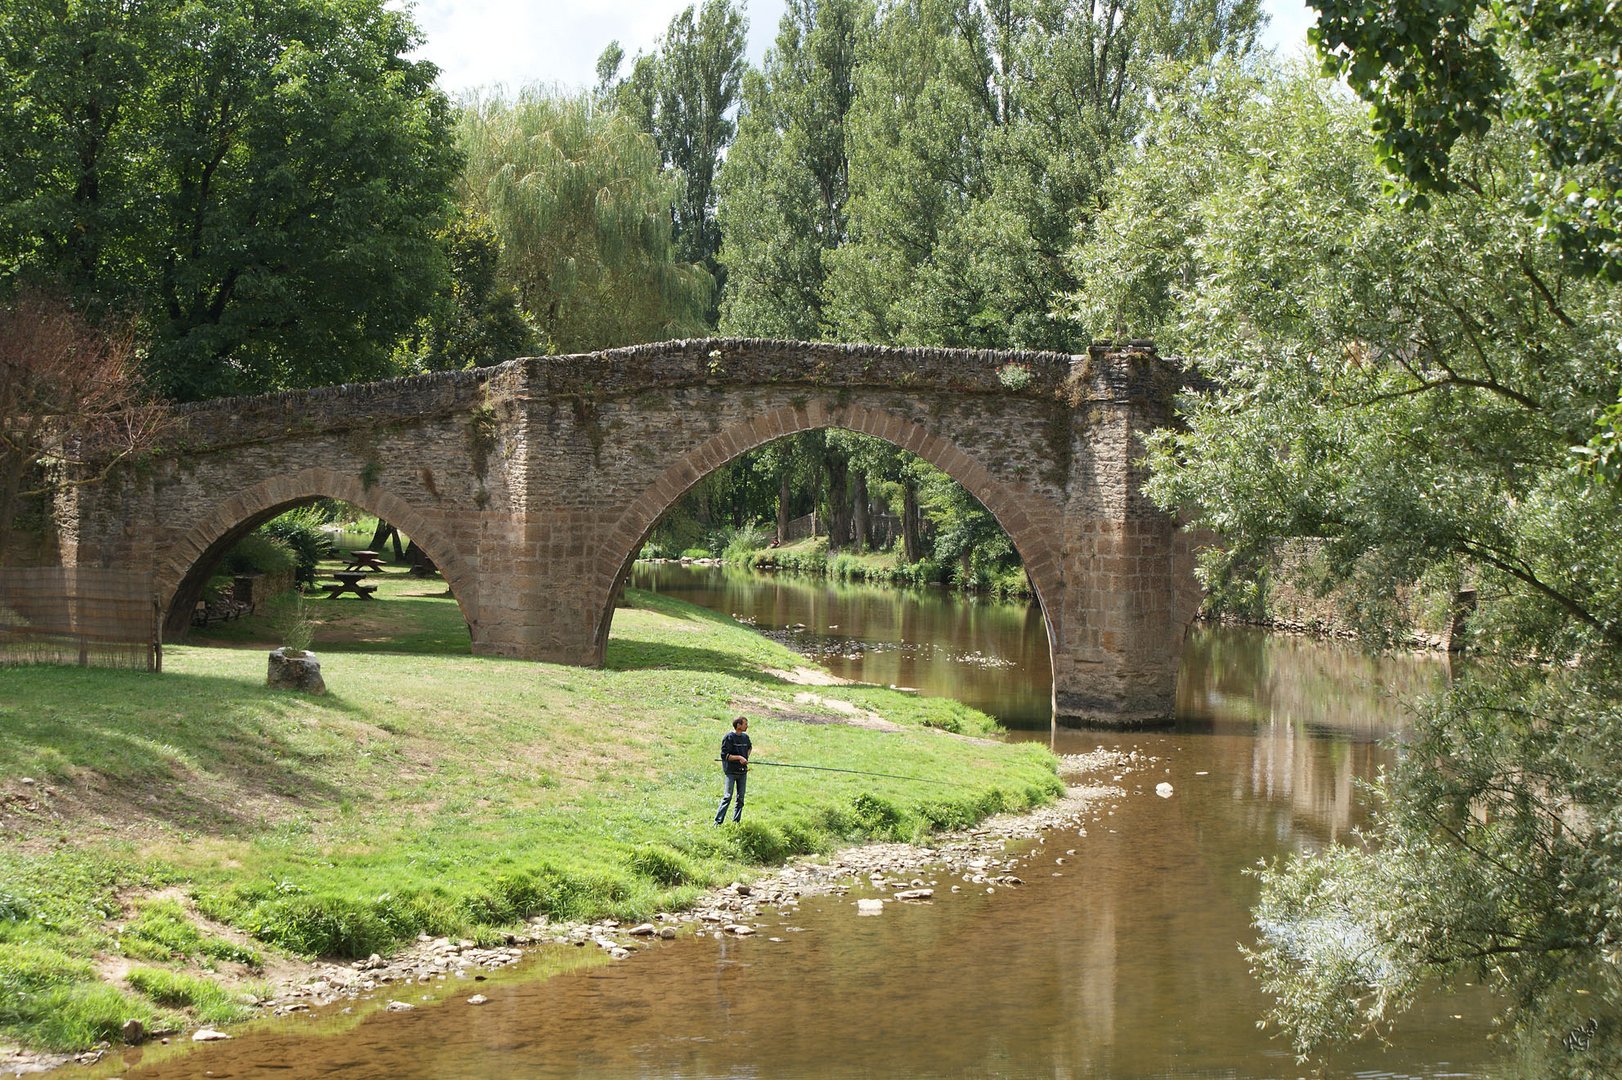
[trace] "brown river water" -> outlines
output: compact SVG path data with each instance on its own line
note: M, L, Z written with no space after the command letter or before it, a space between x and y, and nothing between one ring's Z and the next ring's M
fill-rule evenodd
M1085 824L1020 847L1025 888L947 893L944 877L931 904L886 907L882 917L858 918L852 895L817 898L751 939L681 937L621 961L549 975L544 953L488 980L424 987L447 1001L391 1014L378 1001L288 1017L182 1054L136 1050L97 1074L136 1077L1120 1077L1493 1077L1485 995L1467 984L1431 994L1380 1043L1352 1048L1305 1067L1297 1064L1285 1043L1256 1026L1266 1006L1239 950L1257 937L1248 920L1257 885L1244 871L1261 859L1345 839L1363 816L1357 784L1393 758L1387 740L1401 729L1402 699L1442 684L1446 665L1434 656L1372 660L1346 647L1230 629L1201 629L1191 636L1180 677L1178 726L1153 733L1052 732L1048 723L1049 669L1040 615L1032 606L665 564L639 567L635 582L735 616L819 659L839 675L957 697L1001 717L1018 738L1041 739L1063 754L1110 746L1154 755L1154 767L1125 776L1126 794ZM1152 793L1161 779L1174 785L1171 799ZM492 999L480 1008L464 1004L477 991Z

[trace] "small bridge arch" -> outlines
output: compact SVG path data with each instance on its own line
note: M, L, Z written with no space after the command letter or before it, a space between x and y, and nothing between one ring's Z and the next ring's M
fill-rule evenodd
M326 497L346 502L395 525L418 544L441 571L467 622L472 623L468 599L476 594L475 577L448 538L411 503L355 476L322 467L307 467L295 473L262 479L203 511L185 532L166 544L155 568L154 588L164 614L165 638L178 641L188 627L193 609L216 565L235 543L263 523L292 508Z

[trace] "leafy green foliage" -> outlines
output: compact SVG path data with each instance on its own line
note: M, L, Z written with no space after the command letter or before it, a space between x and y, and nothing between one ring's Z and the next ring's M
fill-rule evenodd
M288 543L263 531L256 531L245 536L222 558L220 566L222 572L229 574L276 574L297 570L297 555Z
M316 579L318 562L337 554L331 536L322 526L327 522L325 515L315 507L303 507L286 512L260 527L258 532L284 544L293 553L296 582L303 585L313 585Z
M501 242L501 279L517 290L521 305L547 351L564 353L702 334L713 282L703 268L681 260L671 234L671 209L679 193L676 180L662 171L659 149L630 119L588 94L568 97L530 87L512 100L496 97L467 102L457 115L456 134L467 160L462 182L463 205L490 223Z
M403 361L415 370L456 370L501 363L536 351L537 335L522 311L518 291L500 276L501 240L489 221L474 211L465 209L439 234L449 259L450 287L402 345Z
M172 397L191 399L378 377L392 372L391 344L415 322L445 279L444 258L434 236L445 219L455 166L447 102L435 88L432 64L405 59L420 39L408 17L376 0L299 0L271 5L173 0L141 5L23 0L0 9L0 139L8 159L0 174L0 261L4 281L35 280L59 285L91 307L140 313L153 385Z
M1306 546L1316 585L1344 590L1368 642L1391 642L1407 630L1394 599L1400 590L1431 590L1445 609L1462 589L1474 592L1467 642L1492 658L1468 665L1440 699L1420 703L1398 768L1382 780L1367 851L1330 850L1291 858L1264 873L1254 964L1300 1051L1381 1025L1428 979L1467 973L1502 992L1511 1028L1561 1058L1560 1037L1594 1017L1599 1023L1582 1057L1561 1059L1572 1075L1605 1075L1622 1053L1615 943L1622 939L1622 862L1617 845L1618 650L1622 633L1622 502L1575 459L1622 383L1622 293L1578 268L1518 205L1535 163L1524 134L1498 127L1455 145L1448 167L1469 182L1406 208L1384 197L1376 132L1334 85L1303 73L1216 71L1202 96L1165 105L1074 255L1084 281L1073 310L1090 325L1155 335L1196 356L1206 382L1183 401L1184 427L1150 439L1151 497L1218 533L1223 545L1203 553L1202 574L1221 599L1254 602L1258 568L1281 572L1280 553Z
M1609 0L1529 0L1513 3L1484 0L1416 0L1390 6L1351 0L1316 0L1320 20L1309 32L1330 74L1342 77L1372 106L1377 156L1403 183L1404 197L1423 204L1429 193L1455 191L1476 181L1451 153L1460 140L1484 136L1494 125L1507 124L1525 129L1537 164L1522 180L1522 199L1580 271L1622 282L1622 8Z
M1081 348L1074 325L1053 315L1051 297L1074 286L1061 255L1077 222L1097 212L1105 182L1131 146L1150 100L1177 95L1185 67L1219 56L1245 56L1252 50L1259 14L1252 2L1175 5L1130 2L1105 9L1031 2L967 3L925 0L886 7L860 61L855 95L845 127L849 161L848 238L827 256L829 320L843 339L985 347Z
M726 240L719 257L729 274L722 294L721 327L728 334L817 341L830 335L833 329L824 312L825 256L845 240L849 166L845 124L854 99L859 37L872 29L873 9L865 0L790 0L761 72L747 71L742 83L737 136L720 179L718 217Z

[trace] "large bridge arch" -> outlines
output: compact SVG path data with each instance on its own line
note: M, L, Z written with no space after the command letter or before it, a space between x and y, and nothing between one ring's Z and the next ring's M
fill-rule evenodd
M154 590L164 614L165 639L178 641L188 627L192 610L219 559L244 535L286 510L324 497L344 501L393 524L417 543L439 569L472 632L476 622L476 577L451 541L422 512L406 500L356 476L321 467L307 467L292 473L263 479L214 504L167 545L156 567Z
M905 417L879 408L848 402L827 407L817 403L776 408L744 422L731 424L684 452L632 501L609 531L609 542L602 546L595 576L600 595L600 614L594 639L597 664L604 661L616 600L653 528L678 500L703 479L737 457L776 440L807 431L837 428L876 437L914 454L945 472L978 499L997 520L1021 557L1043 612L1051 655L1055 642L1055 618L1049 607L1063 588L1060 573L1061 508L1032 491L1021 491L989 472L969 450Z

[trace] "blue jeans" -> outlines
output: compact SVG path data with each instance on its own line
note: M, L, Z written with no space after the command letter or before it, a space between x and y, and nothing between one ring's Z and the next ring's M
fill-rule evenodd
M736 804L733 818L735 822L741 819L744 803L746 783L746 773L725 773L725 792L715 818L716 824L721 824L732 801L734 790L736 790Z

